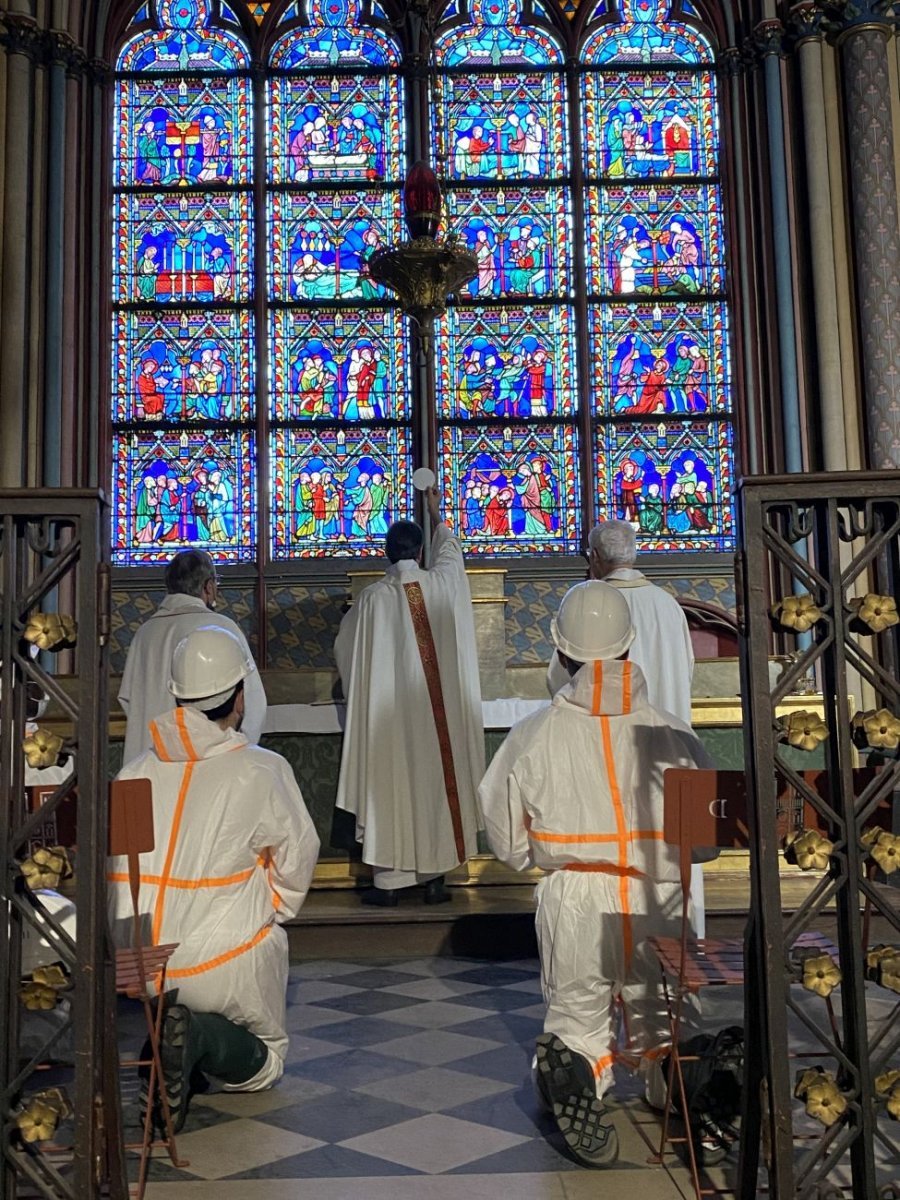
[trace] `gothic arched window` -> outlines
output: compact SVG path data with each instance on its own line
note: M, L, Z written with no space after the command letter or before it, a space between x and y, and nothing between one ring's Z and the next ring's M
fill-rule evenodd
M249 58L236 25L213 23L209 0L159 0L153 19L142 9L117 62L118 135L114 147L113 282L113 561L136 565L166 560L179 545L205 546L222 562L254 560L257 554L258 473L256 468L255 413L257 334L253 311L253 132L250 111Z
M725 293L722 197L719 181L719 126L713 51L697 28L668 19L666 0L622 0L619 21L605 21L587 36L581 55L581 129L584 157L590 375L587 384L593 430L595 510L599 519L618 516L639 525L639 547L648 550L729 550L734 546L732 499L733 465L729 325Z
M401 236L401 186L406 167L402 82L398 74L399 48L383 29L360 25L357 0L311 0L307 22L289 9L270 59L267 238L270 336L271 498L272 555L275 559L330 554L380 554L390 520L410 515L410 378L403 316L367 274L368 257Z
M433 445L445 506L471 554L576 553L595 517L633 520L644 550L727 550L733 546L731 377L714 54L687 0L671 16L665 0L620 0L618 13L600 7L576 47L537 0L453 0L438 28L428 90L382 9L370 0L309 0L287 6L248 4L256 23L279 22L253 50L265 67L251 82L249 35L224 0L156 0L137 13L117 62L118 137L114 154L113 387L114 561L136 565L163 560L179 545L203 545L221 561L260 563L379 552L388 521L412 514L411 474L421 446ZM436 332L434 395L413 367L404 317L368 274L367 260L378 247L403 238L400 192L408 166L407 132L426 131L445 190L445 223L478 257L478 276L459 292Z

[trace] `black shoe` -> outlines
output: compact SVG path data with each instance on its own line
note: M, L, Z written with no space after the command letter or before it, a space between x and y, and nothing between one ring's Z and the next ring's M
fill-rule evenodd
M440 904L452 901L452 893L445 887L444 876L439 876L425 883L424 894L424 904Z
M161 1044L161 1057L168 1104L174 1132L179 1133L184 1125L192 1092L191 1081L197 1059L192 1048L191 1029L191 1012L183 1005L175 1004L169 1006L163 1020Z
M581 1164L591 1167L609 1166L617 1160L619 1148L617 1131L609 1118L608 1111L596 1094L594 1077L589 1063L581 1055L569 1050L557 1036L544 1033L537 1039L536 1053L541 1092L548 1098L554 1118L569 1150Z
M396 907L398 904L398 898L396 890L384 889L380 889L376 887L372 887L363 891L360 896L361 903L372 906L389 907Z

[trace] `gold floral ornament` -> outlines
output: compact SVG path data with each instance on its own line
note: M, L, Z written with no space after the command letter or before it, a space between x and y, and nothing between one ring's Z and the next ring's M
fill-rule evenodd
M900 1086L895 1086L888 1095L886 1106L886 1110L891 1117L895 1120L900 1121Z
M803 972L802 981L804 988L815 993L824 998L828 997L834 989L841 983L842 974L839 968L830 955L826 954L807 958L802 963Z
M860 845L868 851L874 846L883 830L878 826L871 826L862 833L860 840Z
M37 646L42 650L53 650L61 646L74 644L77 639L77 622L69 615L37 612L32 614L27 623L23 635L25 640Z
M771 616L783 627L799 632L806 632L822 618L822 613L810 593L784 597L775 604L770 610Z
M786 861L804 870L824 870L828 868L834 847L833 843L815 830L804 830L799 833L789 835L785 842L784 856Z
M787 740L788 744L806 751L812 751L829 736L827 727L817 713L800 710L779 718L777 723L780 729L782 739Z
M72 1115L73 1109L64 1088L49 1088L32 1095L28 1105L17 1115L16 1122L24 1142L33 1142L46 1140L53 1136L60 1121Z
M880 831L879 835L872 846L870 852L872 857L884 873L888 875L900 868L900 836L884 831Z
M68 977L62 967L57 964L37 967L32 973L32 980L37 983L56 990L62 990L68 987L69 982Z
M23 739L22 747L29 767L36 769L41 769L57 765L64 743L63 738L48 729L40 727Z
M839 1089L833 1076L821 1068L813 1068L801 1071L798 1075L795 1084L794 1095L805 1102L806 1113L828 1127L836 1123L847 1110L848 1105L845 1097Z
M47 1140L53 1136L58 1125L60 1115L55 1107L39 1099L34 1098L28 1105L16 1118L16 1123L24 1142L31 1143Z
M883 958L879 962L877 982L887 989L900 994L900 952Z
M890 596L885 596L873 593L868 593L861 599L850 600L849 605L856 618L866 626L874 633L878 633L900 622L895 599Z
M62 878L71 876L72 872L67 853L63 847L41 847L34 851L31 857L27 859L19 866L30 890L35 891L44 888L55 888Z
M58 1000L58 994L55 989L36 982L27 982L20 988L19 996L25 1008L30 1011L49 1011L55 1008Z
M900 743L900 720L887 709L882 709L873 712L863 720L863 728L868 746L873 748L896 749Z
M870 972L877 971L882 959L900 955L900 947L887 944L877 944L869 949L867 953L867 967ZM871 974L869 978L875 978Z
M900 1069L892 1069L875 1078L874 1083L876 1094L883 1096L888 1095L896 1086L900 1085Z

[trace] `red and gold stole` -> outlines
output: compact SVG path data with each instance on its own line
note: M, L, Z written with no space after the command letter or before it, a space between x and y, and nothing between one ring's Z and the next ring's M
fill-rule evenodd
M403 585L413 625L420 657L428 689L438 739L444 783L450 812L458 860L462 863L466 858L465 843L462 825L458 788L435 644L421 586L415 581Z

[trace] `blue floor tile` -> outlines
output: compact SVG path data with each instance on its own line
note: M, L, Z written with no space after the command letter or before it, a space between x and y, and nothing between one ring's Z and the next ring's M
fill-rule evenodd
M475 984L481 984L489 987L520 982L533 979L539 976L539 969L533 971L523 970L519 966L507 968L495 963L490 963L455 974L454 978Z
M248 1179L292 1179L347 1178L363 1179L382 1176L421 1175L421 1172L337 1145L328 1145L294 1156L285 1158L253 1170L229 1176L220 1182ZM355 1191L353 1195L363 1194Z
M556 1132L556 1126L551 1116L541 1106L535 1097L530 1079L515 1090L485 1097L444 1110L445 1115L529 1137L546 1137Z
M285 1074L297 1075L318 1081L340 1089L352 1089L360 1085L409 1073L418 1068L418 1064L403 1061L365 1050L348 1050L342 1053L290 1064L286 1068Z
M378 989L396 985L416 982L421 979L421 975L385 968L375 968L342 975L338 981L343 985L365 989Z
M460 1059L442 1065L459 1072L510 1083L519 1083L530 1076L531 1060L532 1056L531 1051L519 1046L502 1046L497 1049L485 1052L470 1058Z
M305 1105L289 1107L267 1114L265 1119L268 1124L330 1143L340 1142L421 1116L421 1110L352 1091L342 1091Z
M368 990L362 990L350 994L329 999L320 999L315 1001L317 1007L333 1009L338 1013L351 1013L370 1016L392 1011L422 1003L418 999L397 994Z
M454 1026L452 1031L475 1037L481 1037L505 1043L512 1043L533 1049L533 1044L543 1028L543 1020L533 1017L526 1017L514 1011L486 1014L484 1018L476 1019Z
M327 1041L341 1043L349 1047L364 1047L385 1043L394 1038L410 1036L410 1026L386 1019L362 1016L326 1025L317 1025L309 1031L313 1037Z
M467 1006L476 1007L498 1012L513 1011L517 1009L529 1008L539 1001L534 995L525 992L499 987L491 987L486 990L477 992L467 993L461 999ZM328 1003L338 1004L337 1000ZM346 997L342 999L351 999L356 997Z

